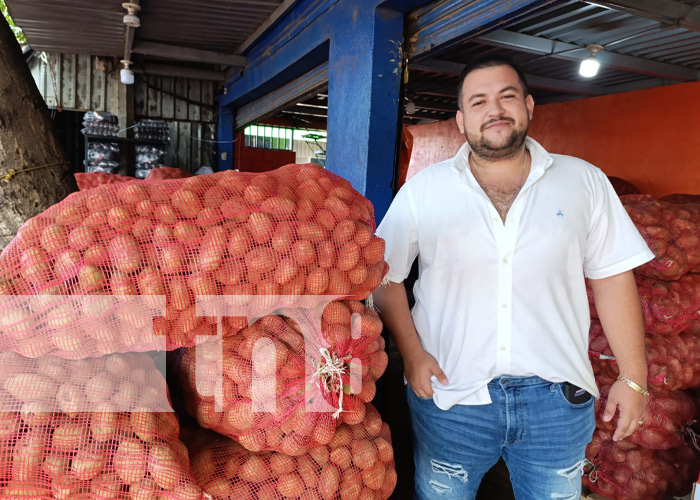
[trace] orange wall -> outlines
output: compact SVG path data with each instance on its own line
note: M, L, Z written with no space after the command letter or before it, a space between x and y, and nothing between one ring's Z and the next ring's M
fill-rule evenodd
M672 193L700 194L700 81L559 103L536 106L529 134L551 152L566 154L582 158L601 168L606 174L623 178L633 183L643 192L659 196Z

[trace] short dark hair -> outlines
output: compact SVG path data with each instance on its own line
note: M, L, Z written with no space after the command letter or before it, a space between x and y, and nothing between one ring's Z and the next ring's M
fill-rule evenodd
M457 96L458 106L461 110L462 96L462 89L465 78L472 72L481 69L499 66L509 66L516 72L524 92L525 97L530 94L525 76L521 69L508 57L497 55L490 55L473 59L466 64L460 75L457 91Z

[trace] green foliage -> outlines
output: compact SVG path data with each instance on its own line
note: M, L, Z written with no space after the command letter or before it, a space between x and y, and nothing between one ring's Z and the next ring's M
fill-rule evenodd
M20 44L27 44L26 38L21 28L17 27L14 22L10 16L6 5L5 0L0 0L0 9L5 19L8 23L14 34L16 38Z

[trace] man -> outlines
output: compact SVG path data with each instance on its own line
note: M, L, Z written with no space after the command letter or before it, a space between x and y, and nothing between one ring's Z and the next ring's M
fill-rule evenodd
M502 456L509 469L517 500L579 499L585 448L595 427L593 398L599 396L588 357L589 310L584 277L590 280L599 316L619 365L621 378L610 389L604 419L619 415L614 440L628 437L641 423L645 411L647 371L641 306L631 269L653 258L602 171L582 160L548 153L526 134L535 108L522 74L508 59L488 58L467 65L460 80L456 121L467 141L454 158L422 170L401 188L377 231L386 241L389 283L373 293L375 303L402 356L414 437L416 499L474 500L483 474ZM415 305L410 312L403 283L416 256L419 260L419 277L414 287Z

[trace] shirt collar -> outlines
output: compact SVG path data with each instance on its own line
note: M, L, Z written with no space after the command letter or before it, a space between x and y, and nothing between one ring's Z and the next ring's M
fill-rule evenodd
M530 153L531 157L531 172L537 170L544 172L552 163L553 159L549 153L535 140L528 136L525 141L526 147ZM469 143L465 142L461 147L453 159L452 166L462 179L467 175L467 171L471 177L471 171L469 167L468 158L471 151Z

